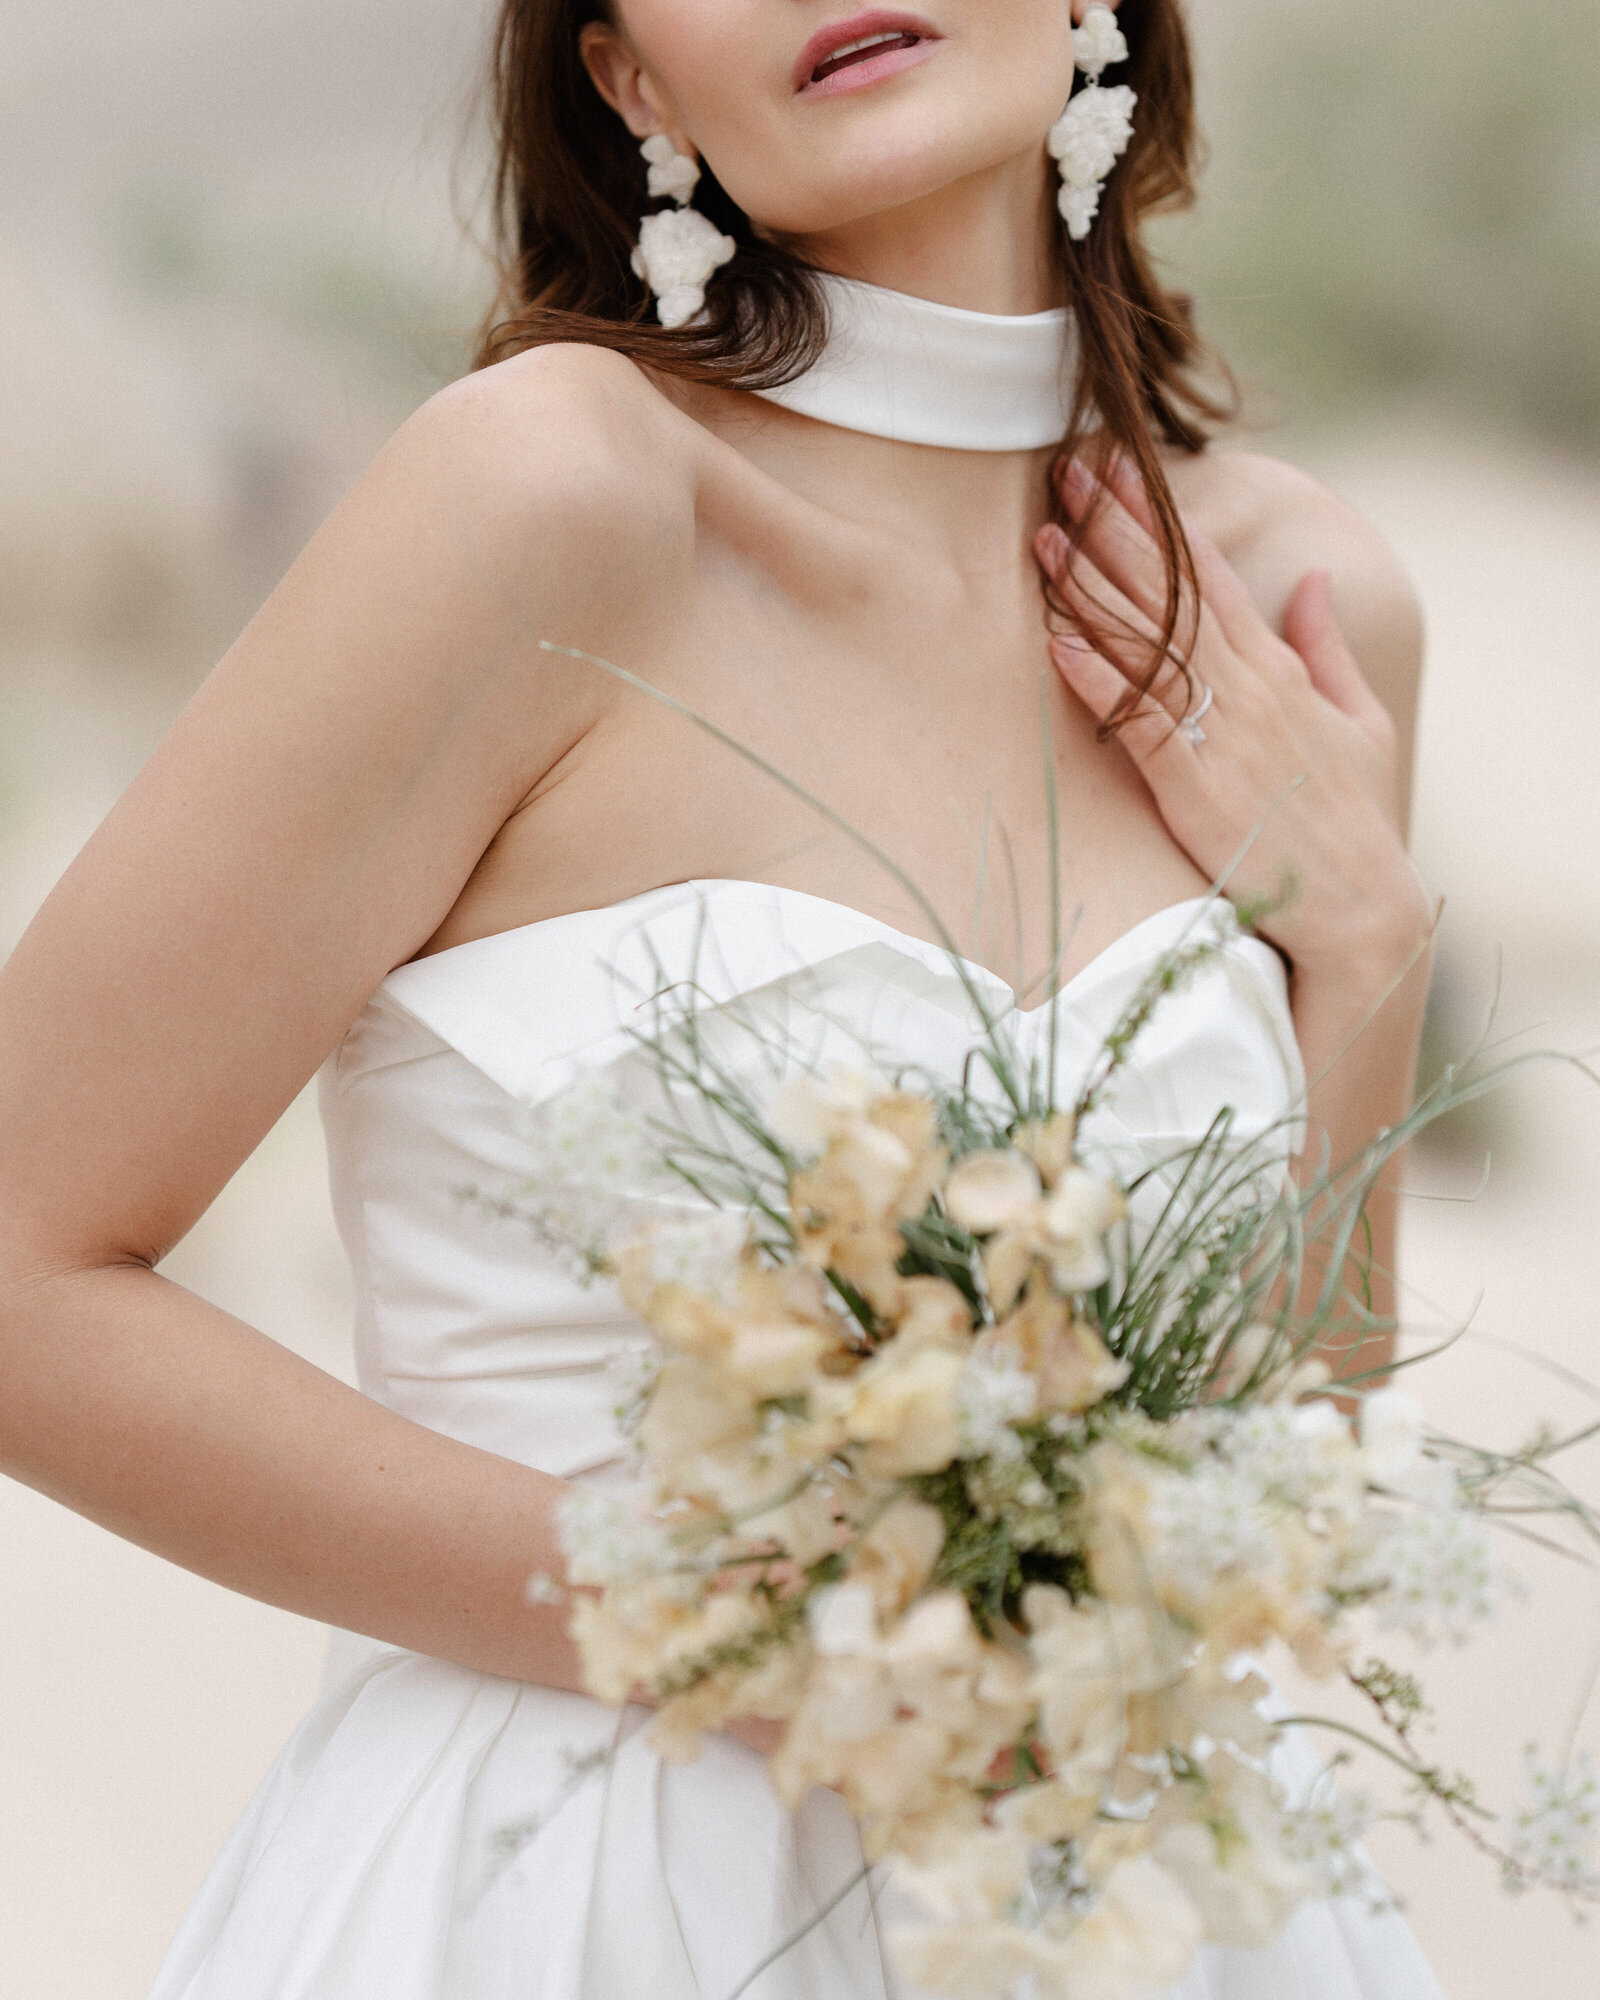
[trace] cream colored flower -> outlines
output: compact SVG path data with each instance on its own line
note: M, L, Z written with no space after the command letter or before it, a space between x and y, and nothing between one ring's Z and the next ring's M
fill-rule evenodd
M1078 1837L1095 1817L1097 1802L1092 1796L1074 1793L1055 1779L1009 1792L995 1803L995 1818L1000 1825L1032 1845L1052 1845Z
M754 1439L759 1433L750 1396L733 1388L720 1372L693 1358L673 1357L663 1364L639 1430L642 1444L653 1465L670 1478L674 1469L707 1449L735 1440Z
M754 1544L772 1543L796 1563L806 1567L836 1550L841 1534L835 1499L827 1485L814 1480L770 1509L746 1516L741 1523L741 1534Z
M668 1681L720 1647L751 1641L771 1620L766 1606L743 1589L711 1591L686 1600L673 1589L674 1578L610 1587L601 1598L582 1596L575 1601L570 1630L583 1658L586 1685L602 1702L619 1703L628 1700L636 1689Z
M878 1642L877 1605L869 1588L853 1580L826 1587L812 1598L806 1609L813 1643L818 1653L827 1659L869 1655Z
M1055 1281L1064 1292L1091 1290L1111 1275L1104 1238L1125 1213L1125 1203L1120 1190L1112 1183L1079 1167L1064 1173L1043 1204L1042 1232Z
M880 1616L893 1619L908 1607L929 1581L943 1546L945 1534L943 1519L934 1507L905 1496L894 1502L852 1546L850 1580L870 1591Z
M904 1349L894 1340L881 1349L850 1382L851 1398L843 1423L849 1440L862 1448L856 1462L869 1478L893 1479L942 1470L955 1459L960 1445L960 1393L965 1357L952 1349L928 1346Z
M1096 1905L1063 1937L1038 1985L1046 2000L1139 2000L1151 1989L1163 1989L1181 1979L1205 1934L1200 1914L1177 1877L1146 1855L1119 1862L1105 1879Z
M806 1694L773 1765L774 1783L791 1804L817 1783L841 1790L862 1824L867 1852L880 1856L903 1834L938 1843L954 1824L971 1826L974 1791L1000 1750L1017 1740L1032 1710L1028 1664L980 1637L960 1594L947 1591L918 1599L900 1620L867 1642L867 1600L848 1584L851 1595L833 1599L821 1615L829 1643L842 1650L819 1654Z
M823 1329L793 1321L766 1322L738 1320L722 1365L729 1379L760 1401L796 1396L810 1389L815 1379L818 1364L833 1343Z
M1162 1689L1176 1677L1177 1664L1158 1620L1139 1607L1089 1601L1077 1606L1060 1590L1036 1584L1025 1595L1023 1609L1029 1632L1028 1650L1035 1669L1033 1692L1038 1705L1039 1730L1059 1784L1073 1796L1094 1796L1109 1782L1128 1744L1130 1699Z
M1201 1452L1188 1470L1107 1438L1086 1455L1085 1541L1097 1592L1108 1599L1135 1605L1157 1602L1220 1654L1256 1650L1278 1637L1290 1645L1307 1671L1325 1674L1341 1662L1329 1592L1348 1560L1349 1521L1340 1508L1341 1460L1355 1464L1354 1448L1312 1408L1277 1412L1252 1411L1236 1425L1246 1440L1257 1418L1285 1426L1233 1460L1223 1453ZM1181 1426L1157 1426L1169 1452L1187 1435ZM1304 1423L1309 1435L1286 1455L1278 1449ZM1302 1480L1299 1491L1284 1491L1277 1481Z
M1248 1949L1264 1947L1278 1935L1296 1904L1316 1892L1315 1879L1288 1854L1282 1803L1265 1773L1221 1752L1210 1758L1201 1787L1173 1787L1161 1795L1154 1818L1154 1856L1181 1883L1202 1917L1206 1936L1213 1942Z
M901 1281L892 1314L895 1321L894 1345L907 1352L920 1347L938 1347L965 1354L970 1350L972 1339L972 1315L966 1299L956 1286L945 1279L920 1274Z
M1230 1679L1224 1657L1207 1645L1191 1656L1182 1675L1154 1696L1155 1724L1142 1744L1136 1740L1134 1748L1151 1754L1157 1748L1175 1747L1189 1753L1202 1738L1249 1758L1264 1759L1278 1738L1278 1728L1261 1710L1270 1690L1265 1679L1251 1671Z
M765 1126L780 1142L802 1156L821 1152L829 1141L863 1116L888 1093L885 1085L861 1072L842 1065L831 1065L819 1075L797 1073L776 1090L766 1104Z
M840 1110L826 1126L826 1145L815 1163L793 1174L789 1201L802 1257L817 1269L833 1271L859 1289L880 1315L894 1314L902 1282L895 1267L904 1247L897 1223L922 1215L943 1179L947 1157L938 1139L936 1108L929 1100L898 1092L884 1092L872 1098L864 1110Z
M1050 1942L1014 1923L996 1918L957 1924L901 1925L890 1932L889 1940L895 1964L907 1981L921 1992L948 1996L948 2000L996 2000L1021 1990L1024 1979L1035 1978L1055 1962Z
M1075 1159L1076 1120L1069 1112L1058 1112L1045 1120L1028 1122L1019 1127L1013 1136L1013 1146L1034 1163L1046 1188L1053 1188L1061 1177L1073 1166Z
M909 1891L934 1918L947 1922L983 1922L1007 1916L1028 1882L1029 1842L1010 1828L984 1828L970 1835L941 1860L920 1865L897 1861L894 1876L896 1884Z
M751 1716L780 1721L792 1714L803 1695L808 1658L804 1648L768 1647L757 1666L729 1665L714 1670L683 1693L663 1701L650 1726L650 1744L666 1762L690 1763L700 1754L703 1733L719 1729L735 1717Z
M1038 1167L1018 1150L987 1149L965 1155L951 1170L944 1189L944 1206L956 1225L974 1235L986 1235L1012 1223L1020 1214L1038 1202L1043 1191Z
M1080 1413L1112 1394L1127 1379L1128 1367L1109 1352L1095 1329L1077 1316L1069 1302L1042 1283L1031 1284L1021 1306L978 1337L974 1353L999 1365L1010 1364L1026 1372L1037 1383L1037 1407L1041 1412Z
M1114 1184L1077 1166L1064 1171L1054 1188L1040 1200L1019 1209L985 1248L985 1274L991 1301L997 1314L1008 1312L1037 1264L1043 1264L1058 1290L1071 1294L1094 1290L1112 1274L1105 1238L1127 1210L1121 1191Z

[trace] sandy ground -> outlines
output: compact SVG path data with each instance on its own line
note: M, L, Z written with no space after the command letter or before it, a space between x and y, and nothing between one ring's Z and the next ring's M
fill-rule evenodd
M323 1650L320 1629L182 1574L13 1485L0 1484L0 1582L10 1643L0 1653L0 1989L12 2000L139 2000L179 1913L279 1744L316 1692ZM1418 847L1450 905L1446 937L1466 1010L1487 995L1503 951L1502 1023L1566 1048L1600 1044L1600 887L1593 873L1600 647L1589 604L1600 563L1600 478L1423 428L1382 426L1363 436L1302 441L1298 451L1386 526L1419 578L1435 634L1424 723ZM1475 1201L1480 1162L1447 1154L1419 1162L1403 1267L1420 1332L1472 1322L1474 1332L1420 1378L1438 1421L1477 1438L1514 1444L1542 1417L1576 1418L1598 1402L1539 1369L1541 1357L1600 1381L1593 1282L1599 1266L1600 1094L1553 1074L1522 1090L1491 1135L1501 1156ZM348 1368L346 1283L327 1213L315 1113L300 1100L168 1265L170 1272L336 1372ZM14 678L7 712L26 734L28 783L2 831L0 919L10 937L136 764L161 722L161 700L125 689L118 702L104 673L42 660L36 680ZM1471 1765L1491 1798L1508 1794L1525 1738L1561 1736L1600 1637L1600 1591L1519 1554L1530 1591L1481 1647L1426 1667L1444 1717L1434 1744L1442 1761ZM1377 1845L1454 2000L1498 2000L1510 1990L1549 2000L1593 2000L1600 1947L1548 1903L1501 1898L1490 1868L1446 1838L1420 1848L1405 1829L1385 1829ZM1574 1467L1591 1498L1600 1502L1600 1456Z

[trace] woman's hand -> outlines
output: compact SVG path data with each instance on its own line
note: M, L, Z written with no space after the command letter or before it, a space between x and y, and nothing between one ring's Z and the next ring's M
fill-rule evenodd
M1201 600L1197 620L1187 606L1178 641L1194 633L1188 661L1194 687L1169 663L1117 732L1174 838L1207 877L1225 881L1229 896L1268 905L1259 930L1289 957L1299 979L1333 979L1356 1000L1373 1001L1423 952L1433 919L1429 900L1406 852L1401 828L1399 764L1394 726L1360 671L1333 618L1326 571L1305 575L1290 602L1284 640L1271 631L1242 582L1213 543L1190 530ZM1166 591L1164 568L1142 486L1129 467L1117 465L1098 504L1093 476L1074 460L1061 478L1062 502L1083 531L1081 552L1070 566L1068 537L1054 524L1040 530L1035 551L1064 604L1092 628L1129 632L1125 667L1075 631L1052 636L1050 653L1065 682L1100 722L1122 711L1161 630Z
M1260 917L1256 927L1291 959L1294 1023L1309 1078L1307 1141L1313 1168L1353 1161L1409 1107L1427 985L1432 910L1404 846L1396 731L1337 628L1323 570L1304 575L1289 604L1283 640L1272 631L1238 576L1212 542L1190 529L1201 603L1179 620L1193 686L1169 663L1117 732L1172 834L1201 871L1237 898L1289 897ZM1143 486L1125 465L1111 469L1111 493L1097 502L1092 476L1074 464L1062 477L1062 502L1084 533L1076 561L1059 526L1041 529L1035 548L1061 603L1095 629L1129 633L1126 664L1137 680L1075 632L1053 636L1050 652L1066 683L1101 723L1118 715L1139 683L1164 620L1165 574ZM1354 1380L1390 1358L1382 1319L1394 1310L1395 1198L1391 1173L1368 1196L1366 1259L1356 1258L1349 1283L1371 1306L1346 1343L1325 1354L1336 1376ZM1314 1256L1305 1283L1312 1294L1323 1280Z

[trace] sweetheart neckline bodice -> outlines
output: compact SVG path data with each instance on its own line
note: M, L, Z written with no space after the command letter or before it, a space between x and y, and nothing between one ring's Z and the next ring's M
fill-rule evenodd
M1030 1077L1047 1063L1068 1103L1154 971L1192 940L1216 947L1160 1005L1085 1128L1085 1140L1125 1179L1149 1171L1201 1139L1226 1110L1238 1143L1283 1152L1305 1087L1280 960L1212 896L1172 904L1130 928L1063 986L1057 1005L1013 1012L1015 993L996 973L846 905L768 884L723 878L662 886L613 906L536 921L412 961L389 974L322 1073L322 1106L335 1208L357 1277L360 1382L403 1415L564 1477L618 1450L602 1363L640 1336L612 1285L585 1282L555 1241L507 1221L534 1187L586 1188L618 1147L608 1104L649 1132L661 1117L695 1119L692 1087L659 1060L660 1047L693 1048L720 1081L759 1100L790 1069L844 1063L882 1075L961 1079L982 1046ZM982 1061L969 1069L975 1093L1004 1088Z
M615 902L551 916L494 932L412 959L393 969L381 985L386 987L417 967L436 966L463 953L486 958L494 947L530 939L532 934L555 925L575 925L586 919L600 920L642 907L657 899L688 892L708 899L728 891L759 891L818 913L829 913L855 925L868 927L873 933L928 962L928 954L941 965L953 966L1004 994L1009 1002L1008 1012L1021 1021L1049 1014L1049 999L1027 1009L1018 1004L1018 990L993 969L946 946L918 936L848 904L783 885L762 882L752 878L690 878L681 882L662 884ZM1181 917L1197 921L1210 909L1232 910L1218 892L1212 891L1162 906L1117 935L1058 988L1055 1001L1063 1003L1113 961L1120 961L1153 931Z

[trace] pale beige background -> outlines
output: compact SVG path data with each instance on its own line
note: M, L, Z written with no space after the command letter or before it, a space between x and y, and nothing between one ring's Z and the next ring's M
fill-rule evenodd
M482 279L451 218L452 189L470 209L481 157L461 135L486 8L346 0L0 3L0 952L8 946L200 675L340 488L402 414L458 367ZM1418 850L1448 904L1435 1047L1469 1041L1503 962L1501 1024L1566 1047L1600 1044L1600 348L1600 14L1589 0L1543 0L1507 41L1487 0L1420 0L1398 24L1370 0L1197 0L1216 164L1206 225L1173 241L1276 430L1261 441L1319 470L1387 529L1419 580L1434 635L1422 741ZM7 2000L139 2000L177 1916L259 1776L317 1688L321 1632L159 1564L12 1484L0 1486L0 1993ZM1600 1095L1551 1075L1418 1159L1404 1264L1418 1324L1475 1331L1421 1380L1439 1422L1511 1443L1544 1415L1573 1420L1600 1403L1537 1367L1541 1356L1600 1381L1595 1280L1600 1271ZM171 1272L337 1372L348 1369L347 1286L326 1210L315 1113L302 1099L170 1262ZM1532 1593L1474 1653L1427 1663L1443 1715L1435 1747L1503 1798L1527 1736L1560 1737L1600 1642L1600 1590L1518 1558ZM1454 2000L1589 2000L1600 1988L1600 1942L1545 1901L1506 1902L1487 1866L1442 1837L1430 1849L1391 1829L1378 1844ZM1600 1502L1600 1453L1573 1472Z

